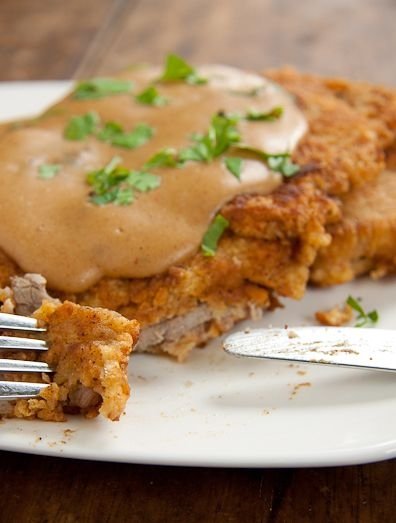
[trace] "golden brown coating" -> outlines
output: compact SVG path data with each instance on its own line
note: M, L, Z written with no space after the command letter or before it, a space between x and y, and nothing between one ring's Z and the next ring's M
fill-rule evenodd
M230 227L222 239L215 257L211 259L197 253L192 259L155 277L136 280L106 278L100 281L86 292L74 295L57 295L82 304L106 307L120 312L130 318L135 318L145 327L155 325L175 317L185 315L204 304L210 308L211 318L183 335L177 342L159 344L153 350L163 350L182 357L191 346L202 343L228 329L237 321L249 316L252 310L269 308L275 305L277 295L298 298L303 297L311 267L319 251L326 252L338 227L343 227L344 208L350 205L346 200L353 187L366 187L377 178L384 168L387 150L395 140L396 128L396 92L388 89L301 74L289 68L267 72L268 76L288 90L303 110L309 123L309 130L293 154L294 161L301 165L301 173L286 182L270 196L242 195L225 205L221 212L230 221ZM5 262L3 283L7 284L9 273L14 269L11 262ZM336 277L342 281L344 268L335 267ZM350 259L350 247L346 247L344 257ZM321 278L314 276L314 280L320 282Z
M70 298L83 303L100 304L104 302L107 307L114 306L129 317L133 315L145 325L182 314L203 302L227 307L232 303L256 303L256 299L244 296L246 288L261 296L267 289L279 295L299 298L303 295L311 266L319 249L326 247L332 239L325 228L341 220L342 213L340 201L331 195L347 193L353 185L357 186L377 177L384 166L384 140L375 133L366 117L333 94L323 79L300 74L290 70L270 72L271 77L281 84L297 97L309 121L309 131L294 154L294 160L303 166L303 173L290 180L269 196L243 195L236 198L220 211L230 222L230 229L224 236L214 259L207 259L198 254L189 262L158 277L141 280L103 280L87 292ZM396 107L396 93L391 101ZM376 118L382 119L380 111ZM271 303L267 296L264 302Z
M346 195L340 195L340 218L334 223L328 222L327 229L332 241L319 249L319 254L311 271L311 281L320 285L328 285L345 282L363 274L370 273L374 277L380 277L391 272L395 272L396 266L396 175L389 172L383 173L371 180L365 177L361 179L362 183L351 189ZM384 158L388 169L396 169L396 90L364 83L351 82L341 79L325 79L309 75L296 75L303 85L313 87L316 91L325 90L335 95L336 98L343 101L365 118L367 129L374 134L385 154ZM296 72L289 70L275 72L272 76L287 86L295 82Z
M325 86L338 98L343 100L354 109L367 118L384 148L387 149L395 144L396 135L396 110L395 89L365 83L355 82L349 82L343 79L336 78L324 79Z
M329 285L342 283L350 280L360 275L368 273L377 278L396 271L396 171L384 171L379 178L356 189L343 198L343 220L329 228L332 239L331 245L320 251L311 272L311 279L313 283L320 285Z
M366 105L371 98L367 95L367 101L362 95L361 102L354 107L328 87L328 81L321 77L299 73L291 69L286 68L281 70L271 71L267 74L294 95L304 111L309 123L309 131L299 145L294 154L296 161L302 165L318 166L320 170L315 170L305 176L328 194L339 195L346 193L352 188L378 176L384 166L384 150L392 141L391 135L386 139L375 130L384 124L381 112L369 119L366 116ZM393 116L390 123L393 127L393 141L396 127L396 92L388 91L393 95L387 108ZM371 87L367 85L365 93L371 93ZM292 181L299 184L299 176ZM377 91L382 91L382 87L377 87Z
M139 336L139 327L136 321L126 319L117 313L103 309L95 309L68 302L61 304L45 302L34 315L47 329L46 335L50 349L42 358L54 368L55 372L51 377L52 383L36 398L16 401L10 416L57 421L64 421L66 412L80 412L87 417L96 417L99 413L111 420L118 420L124 410L130 391L127 374L127 367L129 355ZM31 381L31 375L25 375L23 379ZM35 355L27 354L23 357L30 358Z
M347 303L343 306L336 306L328 310L324 310L318 311L315 314L317 321L323 325L328 326L340 326L344 325L348 323L352 320L353 316L353 312L351 307Z

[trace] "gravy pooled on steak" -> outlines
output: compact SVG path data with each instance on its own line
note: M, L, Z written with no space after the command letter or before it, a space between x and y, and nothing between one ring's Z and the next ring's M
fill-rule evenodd
M277 107L283 110L281 117L272 121L251 121L242 117L237 124L242 143L270 154L291 152L307 129L306 121L290 95L278 86L261 77L223 66L205 66L198 73L209 79L205 85L190 85L185 82L156 82L155 87L168 102L163 107L139 104L134 97L160 76L157 69L144 68L124 73L121 77L132 81L134 85L132 92L95 99L76 99L71 95L39 118L5 133L0 143L0 168L2 179L0 211L4 218L0 224L0 246L24 271L44 274L50 288L68 292L84 291L103 277L139 278L155 275L192 255L198 249L207 228L219 208L237 194L253 192L265 194L273 191L282 181L282 175L269 170L266 162L232 149L209 161L187 161L180 167L152 167L149 172L160 177L160 186L149 192L137 192L134 201L127 205L96 205L90 201L91 186L87 182L87 174L104 167L116 156L120 156L121 166L139 171L152 156L165 148L172 148L179 151L190 146L193 133L207 133L212 117L218 113L246 115L249 111L268 112ZM90 133L82 140L69 140L64 137L64 131L73 116L86 114L93 111L98 114L102 127L107 122L117 122L128 132L141 122L153 128L153 135L144 145L131 149L109 144ZM240 181L227 169L224 159L229 156L243 157ZM58 173L49 179L41 179L37 174L42 165L59 165Z

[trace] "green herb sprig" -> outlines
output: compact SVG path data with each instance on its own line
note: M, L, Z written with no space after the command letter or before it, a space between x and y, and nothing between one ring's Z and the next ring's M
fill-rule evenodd
M207 79L199 76L196 70L182 58L175 54L169 54L166 59L164 71L159 80L163 82L176 81L184 81L189 84L194 85L201 85L207 83Z
M97 99L112 95L124 94L130 92L133 88L133 82L127 80L112 78L95 78L78 83L73 93L73 97L80 100Z
M243 163L243 159L238 157L225 157L224 159L224 163L229 172L232 174L240 181L241 177Z
M291 177L299 172L300 167L292 162L291 158L289 153L285 153L271 154L256 148L251 147L240 143L241 136L237 128L237 124L242 117L236 114L230 114L218 113L212 117L208 131L204 134L194 134L191 139L193 143L189 147L182 149L177 153L172 149L161 151L153 156L154 164L150 159L148 163L149 167L158 167L165 166L169 167L178 166L183 166L187 161L204 162L208 163L229 150L231 148L257 156L266 163L271 170L280 173L285 177ZM242 158L235 156L224 158L224 163L229 172L238 179L240 179L242 170L243 162ZM278 114L280 111L274 111Z
M203 135L198 134L193 136L193 144L189 147L181 150L179 154L179 161L182 163L188 161L209 162L226 151L234 144L240 141L241 137L236 127L236 119L223 114L216 114L212 119L208 132Z
M299 172L300 168L298 165L293 163L289 153L287 153L280 155L276 155L266 154L268 167L273 171L281 173L284 177L288 178L293 176Z
M87 182L92 188L90 195L90 201L96 205L105 205L111 203L118 205L129 205L135 200L135 191L142 192L147 192L159 187L162 179L158 176L145 171L130 170L124 167L120 166L121 158L116 156L103 168L89 173L86 178Z
M142 123L136 125L132 131L125 132L122 126L115 122L107 122L101 130L96 135L98 139L112 144L113 145L129 149L134 149L143 145L151 139L154 133L154 129L149 125Z
M143 145L153 137L154 129L150 126L143 123L138 124L130 131L125 131L119 123L115 122L107 122L101 127L99 115L95 112L91 112L71 118L65 129L64 134L65 138L72 140L82 140L91 135L95 135L98 139L112 144L112 145L129 149L134 149Z
M241 151L253 154L258 157L262 160L266 162L268 166L272 171L281 173L285 178L292 177L300 171L300 166L292 162L290 153L280 153L274 154L268 153L257 148L252 147L242 144L238 144L234 146Z
M227 219L222 216L221 214L217 214L208 229L204 236L201 246L202 253L206 256L211 257L215 255L218 245L218 243L225 230L229 227L229 223Z
M283 114L283 107L277 106L267 112L258 111L254 109L250 109L245 115L245 119L249 121L259 121L272 122L278 120Z
M92 111L82 115L73 117L70 119L64 131L64 136L69 140L75 140L77 141L85 139L86 137L94 132L98 125L100 120L99 116L96 112Z
M145 105L156 106L158 107L166 105L168 103L168 99L165 96L161 95L155 86L150 86L144 90L138 94L137 94L135 98L138 103Z
M359 300L355 298L350 295L347 299L346 302L351 308L357 312L356 322L355 327L364 327L369 326L367 327L373 326L377 323L379 319L379 315L377 310L373 310L366 313L363 308L359 302Z
M165 148L152 156L144 165L145 169L149 169L161 167L174 167L179 166L178 155L177 151L172 148Z

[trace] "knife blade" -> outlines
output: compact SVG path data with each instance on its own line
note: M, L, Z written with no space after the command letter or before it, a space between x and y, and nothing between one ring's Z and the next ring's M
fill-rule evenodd
M224 340L223 347L226 352L235 356L276 360L283 360L291 362L307 363L394 372L396 371L396 330L387 329L381 329L338 327L291 327L287 328L250 329L232 334Z

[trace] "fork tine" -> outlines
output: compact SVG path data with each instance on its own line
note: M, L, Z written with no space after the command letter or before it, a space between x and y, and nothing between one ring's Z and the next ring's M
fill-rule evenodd
M48 384L38 383L16 382L6 381L0 381L0 400L15 400L25 398L31 398L36 396L40 394L43 389L48 386Z
M42 383L36 383L5 381L0 381L0 400L15 400L23 398L30 398L38 396L43 389L49 385ZM11 330L16 330L30 332L46 332L45 328L38 327L37 320L33 318L4 313L0 313L0 329ZM43 362L21 360L9 359L0 359L0 372L4 373L13 372L43 372L48 373L53 372L52 368L47 364ZM26 350L45 351L48 349L45 340L10 336L0 336L0 349L17 350Z
M16 337L0 336L0 349L32 350L45 351L49 349L45 341L38 339L22 338Z
M45 332L45 328L38 327L38 324L36 319L28 317L11 314L4 313L0 313L0 329L20 330L36 332Z
M42 362L21 360L9 359L0 359L0 372L39 372L50 373L54 370L46 363Z

